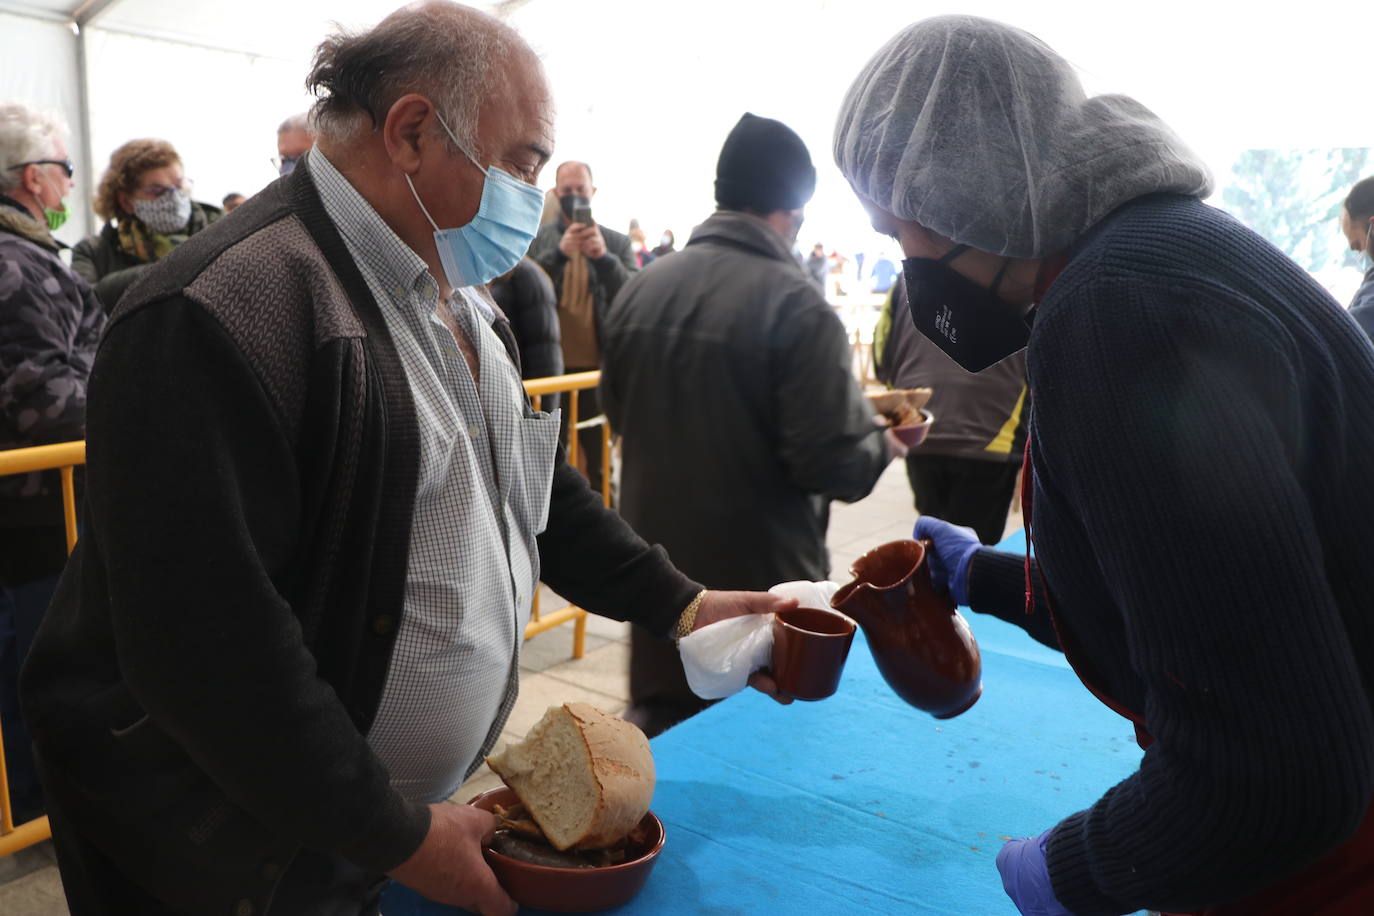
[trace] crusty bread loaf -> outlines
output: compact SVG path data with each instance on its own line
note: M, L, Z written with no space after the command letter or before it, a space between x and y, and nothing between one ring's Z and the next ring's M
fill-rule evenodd
M633 829L648 811L655 784L655 767L647 739L636 726L585 703L571 703L549 708L523 741L487 758L488 765L518 797L553 846L560 850L601 848L617 842Z

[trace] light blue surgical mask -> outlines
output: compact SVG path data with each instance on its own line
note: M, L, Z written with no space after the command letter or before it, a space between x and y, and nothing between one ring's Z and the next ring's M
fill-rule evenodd
M493 166L489 166L484 170L485 180L478 212L468 224L458 228L440 229L420 200L407 173L406 180L421 209L433 227L435 241L447 281L454 288L485 284L513 269L525 254L538 230L543 207L543 194L536 188ZM440 123L458 148L481 170L481 165L459 142L440 116Z

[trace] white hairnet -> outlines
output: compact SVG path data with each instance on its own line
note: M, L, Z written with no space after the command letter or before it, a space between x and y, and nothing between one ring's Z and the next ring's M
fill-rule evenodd
M870 60L848 91L837 121L834 145L836 163L856 191L883 209L973 248L1014 257L1039 257L1064 249L1101 218L1126 201L1151 192L1170 191L1203 197L1212 190L1206 167L1161 120L1134 99L1116 94L1088 98L1070 64L1036 38L1004 24L971 16L952 15L925 19L902 30Z

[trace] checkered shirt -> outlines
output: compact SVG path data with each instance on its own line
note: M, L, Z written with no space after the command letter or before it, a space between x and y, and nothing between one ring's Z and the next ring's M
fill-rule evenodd
M459 289L445 302L421 258L401 240L319 150L311 150L309 166L326 209L378 303L403 365L416 411L420 436L419 475L412 522L403 613L378 713L368 735L369 744L390 770L393 785L409 799L431 803L447 797L480 763L500 733L517 695L519 651L539 573L535 537L546 523L559 418L530 410L517 372L491 325L493 312L475 289ZM435 311L446 307L478 351L480 392L451 332Z

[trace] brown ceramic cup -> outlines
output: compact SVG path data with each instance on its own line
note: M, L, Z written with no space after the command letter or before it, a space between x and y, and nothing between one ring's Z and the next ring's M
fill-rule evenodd
M853 620L829 610L800 607L777 613L772 626L773 642L771 671L780 693L795 699L811 701L823 699L835 694L854 636L856 627Z

